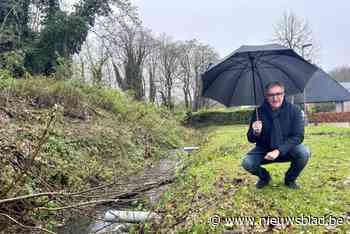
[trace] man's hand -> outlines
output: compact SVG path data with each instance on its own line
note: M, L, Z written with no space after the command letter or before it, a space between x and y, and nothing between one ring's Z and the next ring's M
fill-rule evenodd
M277 149L276 149L272 151L267 153L265 157L263 157L267 160L273 160L277 158L280 154L280 151Z
M258 136L258 134L259 136L262 130L262 121L256 121L254 122L253 122L252 126L254 134Z

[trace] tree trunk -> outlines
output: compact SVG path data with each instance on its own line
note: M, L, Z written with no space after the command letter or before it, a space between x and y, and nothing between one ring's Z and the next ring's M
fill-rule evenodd
M144 96L144 91L142 79L142 74L141 67L139 66L135 63L131 61L128 61L125 66L126 81L127 89L129 90L133 90L134 92L134 98L137 100L143 100Z
M149 73L149 100L152 104L153 103L155 102L156 92L156 88L154 78L154 72L150 70Z
M159 91L159 92L161 95L161 101L162 103L160 104L167 107L168 106L167 102L167 98L163 91Z
M121 77L118 66L113 62L112 63L113 68L117 83L119 87L122 91L126 91L127 89L125 80Z
M184 87L183 92L184 90L184 94L185 108L188 109L189 107L189 102L188 93Z
M200 77L198 73L196 73L195 80L195 88L194 101L193 105L194 104L192 109L194 112L198 111L201 106L201 84Z
M169 110L172 110L173 106L172 101L172 90L171 86L168 86L167 89L167 108L168 106Z

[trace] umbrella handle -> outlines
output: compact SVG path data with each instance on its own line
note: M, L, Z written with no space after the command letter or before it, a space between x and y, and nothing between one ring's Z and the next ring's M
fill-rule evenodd
M256 121L259 121L258 108L256 106L255 110L256 116Z

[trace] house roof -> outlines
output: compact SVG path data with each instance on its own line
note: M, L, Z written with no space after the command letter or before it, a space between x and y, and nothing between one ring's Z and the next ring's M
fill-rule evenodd
M339 82L342 86L350 92L350 82Z

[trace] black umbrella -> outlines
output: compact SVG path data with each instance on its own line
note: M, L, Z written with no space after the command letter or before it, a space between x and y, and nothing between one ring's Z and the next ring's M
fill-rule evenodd
M314 74L306 86L303 94L294 95L294 103L314 103L331 102L335 102L350 101L350 92L335 80L332 78L326 72L319 68ZM305 93L305 101L304 99L304 95Z
M232 106L249 105L258 105L264 100L264 88L269 82L276 81L283 83L286 89L286 94L290 95L303 92L308 81L317 69L317 67L308 62L291 49L282 46L277 44L267 44L269 45L251 46L242 46L224 59L209 67L207 71L202 74L203 87L202 91L202 95L218 101L228 107Z

